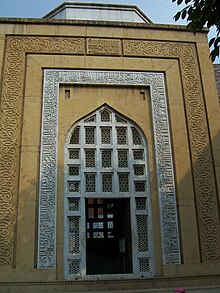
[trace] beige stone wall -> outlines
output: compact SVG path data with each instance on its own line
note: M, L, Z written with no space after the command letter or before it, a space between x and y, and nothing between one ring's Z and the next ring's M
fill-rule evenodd
M220 104L220 64L214 64L214 71L216 83L217 90L219 102Z
M192 34L181 28L151 25L135 27L87 25L70 23L22 22L12 23L0 23L0 50L1 106L0 191L1 196L0 215L0 269L1 281L46 281L63 280L63 164L64 142L67 131L78 119L94 110L102 104L107 103L122 114L130 118L142 128L148 140L149 147L153 217L155 255L156 261L156 276L167 277L202 276L219 274L220 262L219 214L220 168L220 114L212 66L209 59L208 47L205 33ZM164 266L162 262L158 196L156 178L154 147L150 103L150 95L147 90L145 101L140 95L140 89L104 88L78 88L70 87L70 99L64 99L64 86L60 87L59 108L58 182L57 257L57 270L36 270L38 212L38 194L43 72L43 68L123 70L161 72L165 75L177 194L177 202L180 230L182 265Z

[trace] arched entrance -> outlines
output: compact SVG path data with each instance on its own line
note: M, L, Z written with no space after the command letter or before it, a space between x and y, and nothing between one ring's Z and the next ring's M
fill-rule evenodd
M65 173L64 234L64 270L66 279L106 279L151 277L154 273L151 209L147 149L147 141L139 128L128 119L115 112L112 108L105 105L81 120L72 127L68 133L65 148Z

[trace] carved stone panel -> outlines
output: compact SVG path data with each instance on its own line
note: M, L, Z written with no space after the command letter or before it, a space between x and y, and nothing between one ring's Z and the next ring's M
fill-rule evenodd
M122 53L121 45L121 41L117 39L102 39L88 38L87 41L87 54L90 55L105 55L120 56Z
M180 263L180 250L177 215L173 168L168 117L163 73L134 72L114 71L59 70L45 70L44 85L41 148L40 183L39 196L40 205L39 222L38 267L55 267L56 253L56 239L55 235L56 227L56 171L57 161L56 163L57 152L56 145L58 137L57 124L58 102L58 92L59 83L88 84L99 85L103 84L108 85L150 86L151 93L155 143L156 147L156 161L158 176L159 197L161 217L162 240L164 264L176 264Z
M81 38L41 37L26 37L8 36L7 41L3 80L1 104L0 131L0 200L1 204L0 215L0 265L8 264L12 263L13 255L14 226L16 222L16 203L18 199L18 179L20 156L20 140L23 100L23 96L25 68L25 53L30 53L85 54L85 40Z
M195 188L195 198L197 209L197 214L201 247L202 261L220 260L220 224L216 185L216 181L210 139L205 107L200 78L195 47L193 44L176 43L133 40L123 40L123 51L125 56L155 57L172 58L177 58L179 59L183 85L185 109L188 128L194 184Z
M185 104L189 134L194 183L196 194L195 199L196 199L198 222L200 234L201 250L203 261L220 260L220 246L219 215L215 177L212 154L210 145L211 145L201 86L195 46L192 44L169 42L161 42L138 40L124 40L122 43L124 56L149 57L178 58L182 75ZM0 265L11 263L13 258L14 225L16 222L16 205L18 193L19 154L22 113L25 66L25 54L28 53L66 54L85 55L85 38L57 37L48 37L8 36L7 39L1 102L0 135L0 198L1 202L0 219ZM120 50L116 49L121 41L115 40L111 54L107 54L108 50L96 44L101 44L101 38L92 48L87 46L87 54L108 55L120 55Z

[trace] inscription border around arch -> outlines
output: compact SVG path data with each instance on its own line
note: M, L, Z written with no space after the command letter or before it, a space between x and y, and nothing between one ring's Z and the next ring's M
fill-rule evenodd
M111 56L112 52L108 44L113 40L118 40L118 46L124 49L116 53L124 57L151 58L178 58L183 82L184 102L188 126L190 153L192 164L192 172L195 189L195 199L196 203L202 262L220 260L220 248L219 213L217 195L215 171L212 155L211 144L201 84L197 53L195 44L187 42L179 42L126 39L108 39L86 38L58 36L42 36L10 35L5 38L6 44L2 91L0 125L1 123L0 158L0 183L1 213L0 222L4 230L0 242L0 265L12 264L15 260L14 241L17 209L16 204L18 193L18 186L20 154L20 133L22 121L22 108L24 100L23 94L25 73L25 54L31 53L81 55L100 55ZM96 40L98 46L90 48L89 39ZM207 182L209 182L209 191L207 194ZM100 53L100 44L104 47Z
M38 245L38 268L52 268L56 267L56 223L57 161L58 120L58 114L59 84L62 83L103 85L119 85L150 86L151 96L153 127L154 133L157 176L159 194L160 212L162 243L163 258L164 264L180 264L180 250L178 226L176 200L174 180L174 176L168 118L167 105L165 92L164 77L162 73L139 72L113 71L75 70L54 70L46 69L44 72L43 103L40 170L39 203L39 222Z

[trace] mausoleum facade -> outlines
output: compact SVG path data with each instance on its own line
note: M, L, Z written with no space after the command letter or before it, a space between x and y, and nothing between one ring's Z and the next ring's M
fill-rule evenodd
M183 26L153 24L149 18L134 5L65 3L41 19L0 19L0 79L1 85L0 146L0 291L12 292L44 292L45 288L52 291L76 291L155 288L183 286L208 286L219 285L220 249L219 195L220 187L220 111L215 83L213 67L210 61L206 30L193 34Z

